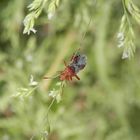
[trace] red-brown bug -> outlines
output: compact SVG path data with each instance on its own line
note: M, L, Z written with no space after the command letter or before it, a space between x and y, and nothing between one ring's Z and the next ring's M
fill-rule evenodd
M62 81L72 81L73 76L74 77L78 79L79 81L80 79L77 75L78 72L83 69L86 65L87 58L84 54L80 54L78 51L77 53L73 55L68 65L67 66L66 62L64 62L65 66L65 69L64 70L60 72L59 79ZM48 77L44 77L45 79L49 79Z

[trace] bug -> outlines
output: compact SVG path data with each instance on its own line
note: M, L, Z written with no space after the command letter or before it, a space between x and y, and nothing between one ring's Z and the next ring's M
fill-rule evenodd
M70 62L67 64L66 63L64 60L65 69L62 71L60 73L57 77L59 76L59 79L62 81L72 81L72 80L74 76L77 80L81 80L80 79L77 74L80 70L84 69L84 66L85 68L87 62L87 58L86 55L82 54L81 54L78 52L74 54L71 58ZM48 79L48 77L43 77L46 79Z

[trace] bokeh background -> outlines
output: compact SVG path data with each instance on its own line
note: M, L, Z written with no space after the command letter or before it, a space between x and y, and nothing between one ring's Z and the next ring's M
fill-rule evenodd
M51 132L47 138L49 140L140 140L140 41L139 37L140 31L140 27L135 22L133 25L136 37L135 43L137 49L134 57L130 60L121 60L122 49L117 48L117 40L116 38L123 12L121 0L99 0L95 5L95 1L89 0L61 0L54 17L48 21L47 12L47 8L45 8L40 16L36 21L35 27L37 30L37 34L23 35L23 20L28 12L27 6L33 1L29 0L0 0L0 140L29 140L33 135L38 133L45 113L52 99L48 96L48 92L54 88L57 80L42 80L43 75L55 75L59 71L64 69L63 60L69 61L72 54L79 48L79 44L82 43L81 52L87 55L88 59L87 65L85 69L79 73L80 81L75 80L67 84L64 89L62 100L59 104L55 103L51 109L49 116ZM11 96L16 93L17 89L23 87L28 87L30 75L33 75L36 81L39 81L39 87L29 96L23 100L19 98L12 98ZM83 34L87 29L87 33L85 39L81 41ZM87 28L91 15L93 15L91 25ZM133 1L140 7L140 0ZM38 139L41 137L37 135L34 139Z

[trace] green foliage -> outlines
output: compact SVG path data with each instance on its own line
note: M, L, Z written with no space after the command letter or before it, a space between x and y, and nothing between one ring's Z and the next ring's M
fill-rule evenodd
M59 0L54 0L50 1L50 2L49 4L48 0L34 0L33 3L32 3L28 6L30 13L25 17L24 21L24 25L25 27L23 32L24 34L26 33L30 34L31 30L33 33L36 33L36 30L34 29L35 19L37 19L41 13L44 7L47 6L46 3L48 4L48 8L47 12L48 14L48 18L51 19L55 13L55 11L57 7L59 4Z
M59 1L53 0L37 0L33 1L21 0L2 0L0 3L0 27L1 31L0 42L0 140L37 140L41 139L58 140L140 140L140 132L140 75L139 58L140 54L139 25L134 23L139 23L139 12L138 8L140 4L139 0L125 0L124 7L121 0L111 0L109 1L101 0L94 2L90 0L63 0ZM75 80L68 83L57 83L58 79L43 80L43 76L53 76L65 68L63 61L69 61L72 55L79 47L80 42L82 45L81 52L87 55L88 61L87 65L83 71L79 73L80 81ZM116 48L117 44L122 47L129 57L132 57L136 46L135 57L129 61L121 59L122 51ZM26 33L37 30L36 34L22 35L26 28ZM118 36L119 42L116 42L116 34L120 28ZM87 25L90 21L91 15L93 15L91 23L87 29ZM86 30L86 35L84 39L82 37ZM29 5L29 14L27 11L27 5ZM119 29L119 22L122 18L121 24ZM49 12L50 13L51 21L49 18Z
M124 47L123 56L122 54L122 59L128 58L132 58L134 54L135 50L134 40L135 36L134 38L134 33L132 25L130 20L130 16L135 19L138 24L140 24L140 11L136 5L134 4L132 0L122 0L123 7L124 11L124 14L121 21L120 29L118 35L119 42L118 47Z

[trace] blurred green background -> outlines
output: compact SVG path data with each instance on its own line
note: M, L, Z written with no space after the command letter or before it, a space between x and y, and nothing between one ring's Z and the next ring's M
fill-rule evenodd
M83 33L86 31L91 15L93 15L92 22L88 28L86 37L82 42L81 52L87 55L88 59L87 65L85 69L79 73L80 81L75 80L67 84L65 88L61 103L55 103L52 108L49 114L51 132L47 139L52 140L140 140L140 41L139 36L140 32L140 28L137 24L133 23L136 36L135 44L137 48L134 58L130 60L121 60L122 49L118 49L116 37L120 25L120 21L123 14L123 10L121 0L99 0L95 5L95 1L89 0L61 0L55 15L52 20L48 20L47 15L47 8L43 10L42 14L36 21L35 27L37 30L37 34L23 35L23 20L28 12L27 6L33 1L29 0L0 0L0 140L29 140L33 135L38 133L43 119L51 100L47 93L54 88L56 80L45 81L41 79L45 75L51 76L64 69L63 59L67 61L79 46ZM24 100L17 98L10 97L16 93L17 89L21 87L27 87L29 83L30 74L34 76L35 80L40 81L39 87L28 97ZM139 0L133 0L139 7L140 5ZM40 139L38 135L33 139Z

